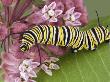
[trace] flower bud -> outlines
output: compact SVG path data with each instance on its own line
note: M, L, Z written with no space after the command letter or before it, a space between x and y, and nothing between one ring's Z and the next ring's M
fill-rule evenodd
M1 0L1 1L4 6L8 6L12 4L13 0Z

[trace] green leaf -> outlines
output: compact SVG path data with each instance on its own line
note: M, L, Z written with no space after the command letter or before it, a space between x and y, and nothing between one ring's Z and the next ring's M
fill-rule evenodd
M1 70L0 71L0 82L3 82L3 79L2 76L3 78L2 74L3 74Z
M68 53L63 57L60 58L60 60L59 64L61 68L57 71L53 71L53 75L52 77L47 75L42 71L38 74L37 82L110 82L110 44L108 43L103 43L98 46L97 50L93 51L89 51L85 50L80 51L77 53ZM89 22L89 25L84 28L82 29L84 30L88 30L86 29L91 28L97 26L97 20L96 20ZM102 23L102 24L106 26L108 24L110 24L110 17L106 17L104 18L100 18L100 19ZM108 28L110 28L109 26Z
M44 5L44 1L42 0L33 0L33 4L39 7L43 5Z

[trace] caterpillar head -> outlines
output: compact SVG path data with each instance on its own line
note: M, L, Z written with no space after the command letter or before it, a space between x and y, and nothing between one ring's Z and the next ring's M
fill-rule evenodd
M29 47L27 43L22 43L20 46L20 50L23 52L25 52L29 50Z

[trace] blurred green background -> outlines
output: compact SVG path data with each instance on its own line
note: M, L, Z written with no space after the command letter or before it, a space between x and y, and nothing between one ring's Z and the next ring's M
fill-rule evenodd
M84 4L86 5L88 11L89 17L89 19L93 20L91 19L96 19L96 15L95 11L96 9L99 13L99 14L101 17L110 15L110 0L84 0Z

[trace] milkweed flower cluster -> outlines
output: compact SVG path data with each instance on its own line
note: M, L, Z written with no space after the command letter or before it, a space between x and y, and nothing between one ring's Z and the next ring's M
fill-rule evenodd
M66 11L66 13L64 15L65 24L68 26L76 26L81 25L81 22L77 19L79 19L81 15L82 14L78 12L74 12L75 8L75 7L72 8Z
M49 20L49 22L57 22L58 21L57 18L58 15L62 14L62 10L55 10L56 6L56 4L57 3L53 2L48 6L46 4L42 10L43 16L46 20Z
M56 70L60 69L59 65L57 65L57 63L59 60L56 56L60 56L69 50L66 48L64 48L53 46L48 45L48 46L38 44L37 46L33 46L31 49L26 52L24 52L20 51L20 33L25 31L25 30L29 29L35 25L44 24L48 25L49 24L57 26L63 25L72 26L76 26L83 25L87 24L88 20L87 19L87 14L86 9L83 4L83 0L43 0L44 2L45 3L40 6L36 6L35 2L34 1L36 0L1 0L0 3L3 7L2 7L0 15L0 41L2 42L2 46L4 49L5 50L1 53L2 63L0 66L4 72L3 73L4 82L37 82L32 78L36 78L38 77L37 74L40 70L42 70L47 74L50 76L52 76L52 70ZM8 36L11 35L13 36Z
M55 62L59 61L59 59L54 57L50 57L50 58L45 60L44 62L45 63L41 65L41 69L45 71L45 73L46 73L51 76L52 76L52 71L50 70L54 70L52 69L56 70L60 69L59 65L55 64Z
M42 8L43 17L50 22L57 22L58 21L57 16L62 14L64 12L61 10L55 10L56 6L56 3L54 2L52 2L49 6L45 5L43 9ZM75 8L76 7L73 7L71 8L65 12L64 16L63 14L63 18L65 21L65 25L70 26L77 26L81 25L81 23L78 19L80 18L81 14L80 12L74 12Z

